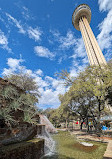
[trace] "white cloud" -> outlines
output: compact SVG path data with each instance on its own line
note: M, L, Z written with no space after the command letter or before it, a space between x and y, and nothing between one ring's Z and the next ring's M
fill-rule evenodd
M46 81L42 79L43 78L37 75L35 77L35 81L38 85L40 88L48 87L49 85Z
M23 6L22 9L22 14L24 19L28 20L32 19L31 18L29 11L27 7Z
M100 11L106 11L112 9L112 0L98 0L99 6Z
M7 64L9 68L8 69L6 68L5 67L2 74L4 75L8 75L13 73L17 70L21 68L20 65L23 61L22 59L18 59L8 58L7 60Z
M97 37L99 43L102 50L106 48L107 48L111 47L112 35L111 36L112 28L112 10L110 10L108 14L107 13L107 17L99 24L100 33Z
M2 48L6 50L10 53L12 53L11 47L10 49L8 46L8 40L6 36L3 34L5 33L0 30L0 44Z
M76 43L76 39L72 31L70 29L67 33L66 36L62 36L59 32L60 31L54 31L50 30L50 31L53 35L54 36L54 40L58 42L59 44L59 48L62 49L69 49L75 45Z
M100 23L99 28L100 29L100 33L97 37L99 44L102 50L107 49L111 47L112 37L111 33L112 31L112 10L111 9L107 15L107 17L103 20L104 21Z
M7 13L5 13L8 18L8 22L12 22L19 30L19 33L26 35L28 35L29 38L34 40L37 41L41 40L42 31L41 31L39 27L34 28L30 26L29 26L26 24L22 25L21 22L22 21L19 21L15 18L9 14ZM27 8L25 7L22 8L27 11Z
M8 45L8 40L2 31L0 29L0 44L3 45Z
M13 68L17 68L20 64L20 63L24 61L22 59L18 59L8 58L8 62L7 63L9 67Z
M44 91L43 94L43 95L40 100L40 106L44 108L43 106L45 105L46 107L49 106L55 108L56 108L61 105L60 104L58 97L59 92L57 91L53 91L52 89L48 89Z
M73 33L70 31L68 31L66 37L62 37L62 35L59 39L60 43L61 43L60 48L64 49L68 49L76 44L76 38L75 38Z
M36 74L40 76L44 75L43 74L43 71L41 69L37 69L39 70L35 71Z
M85 48L84 43L82 38L80 38L78 39L77 37L76 42L76 43L74 47L73 48L73 52L74 50L72 57L71 55L72 61L72 65L70 69L70 75L74 77L75 75L76 77L79 71L83 71L86 66L87 66L89 61L88 60L87 54Z
M84 58L86 55L87 57L86 52L83 40L84 39L80 38L78 39L77 39L75 44L76 44L74 48L73 47L74 53L75 54L71 57L76 58L80 58L78 57Z
M2 48L6 50L10 53L13 53L11 48L8 47L8 45L3 45L3 47Z
M73 58L73 62L75 59L75 61L80 58L80 60L86 59L85 58L86 57L87 59L87 56L83 40L82 38L76 38L72 32L70 31L69 30L64 38L64 36L60 36L59 33L54 35L57 36L59 40L60 44L60 48L68 49L72 49L73 51L73 55L69 58ZM88 62L86 60L84 61Z
M112 57L111 53L112 45L112 0L99 0L98 3L99 3L99 7L100 11L108 11L106 18L104 18L104 19L99 25L100 34L97 36L98 42L102 51L105 50L106 54L105 55L106 59L108 59Z
M32 26L26 26L26 28L24 28L21 24L21 22L16 19L9 14L7 12L6 15L8 17L9 21L11 20L19 30L20 33L25 34L29 36L29 38L36 40L34 41L39 41L40 39L41 34L42 36L42 32L38 27L34 28L30 27Z
M34 28L30 27L29 27L27 31L29 36L29 38L36 40L34 41L39 41L40 39L40 37L42 33L39 29L39 28L32 29Z
M46 80L49 86L48 88L48 86L43 89L41 89L42 97L41 99L40 97L40 103L39 103L41 107L45 105L48 106L52 106L54 108L58 107L60 104L60 100L59 102L58 95L60 94L64 94L66 91L66 89L64 85L63 85L61 80L58 80L54 78L48 76L46 77L45 78L45 82Z
M12 74L14 70L10 68L9 69L5 68L4 69L2 75L4 76Z
M26 72L28 75L32 75L32 70L28 69L27 68Z
M26 32L23 27L20 23L21 22L17 20L9 14L7 12L6 15L8 18L8 19L12 21L19 30L20 33L25 34Z
M66 51L70 50L71 53L71 51L73 52L72 56L68 57L68 54L66 54L60 57L58 61L58 63L61 63L63 59L67 59L67 57L72 59L72 66L70 66L70 75L72 76L76 76L78 72L82 69L82 70L87 66L89 61L88 60L87 54L85 48L84 43L82 38L77 38L75 37L73 32L70 29L67 33L66 36L62 36L59 32L60 31L51 31L53 30L49 31L52 33L55 39L59 44L59 50Z
M23 5L23 9L26 11L28 11L28 8L24 6Z
M35 45L34 50L36 54L37 55L41 57L43 57L48 58L52 60L55 56L55 54L54 54L51 52L50 52L48 48L41 46L36 46Z

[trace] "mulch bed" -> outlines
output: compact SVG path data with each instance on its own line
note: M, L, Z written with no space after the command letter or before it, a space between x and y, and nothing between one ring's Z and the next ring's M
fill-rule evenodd
M76 143L72 146L75 148L81 151L88 152L89 153L94 151L99 147L97 145L89 146L85 146L79 143Z

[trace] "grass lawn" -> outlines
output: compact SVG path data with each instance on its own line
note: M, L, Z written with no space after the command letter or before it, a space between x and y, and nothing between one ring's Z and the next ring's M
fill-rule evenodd
M57 159L102 159L107 146L107 144L96 142L89 142L94 144L94 146L92 147L86 147L82 145L77 142L75 136L71 136L69 132L60 132L56 135L54 135L54 140L56 141L56 145L57 149L58 157Z

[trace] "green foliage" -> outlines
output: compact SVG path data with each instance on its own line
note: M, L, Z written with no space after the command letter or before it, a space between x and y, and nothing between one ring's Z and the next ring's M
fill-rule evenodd
M12 110L17 111L17 110L21 110L21 106L20 108L21 104L22 103L19 103L15 98L10 104L10 106L9 106Z
M74 77L74 81L70 80L70 76L69 73L63 71L61 74L61 79L65 79L65 82L66 86L70 86L70 87L69 91L64 94L59 96L60 102L61 100L60 113L61 111L64 117L64 114L66 119L67 117L70 112L70 110L79 116L81 120L88 120L88 117L92 117L96 124L97 123L98 123L100 119L101 114L103 114L105 109L105 100L109 92L110 88L112 88L112 66L108 65L107 66L99 67L98 66L88 67L82 72L81 71L75 79ZM97 117L97 121L96 122L95 117Z
M1 105L0 112L0 117L5 120L6 124L8 120L9 124L11 125L13 121L14 122L18 123L21 120L30 123L35 123L36 121L35 116L37 112L36 104L38 103L38 100L40 96L38 89L38 86L34 79L30 75L26 73L21 69L19 72L15 72L15 73L4 77L5 79L9 81L7 86L1 87L0 92ZM21 111L21 117L16 120L16 115L19 111L19 114Z
M1 89L0 93L1 101L0 106L1 104L0 109L0 119L4 119L6 124L10 124L10 126L14 123L16 123L17 124L20 120L28 122L29 123L35 123L36 120L34 116L35 116L36 113L38 113L36 109L36 102L37 100L35 96L34 95L22 92L19 92L16 88L15 86L5 86L5 87ZM19 111L23 112L24 115L23 116L21 115L20 119L18 117L18 120L15 120L16 116L15 116L18 111L19 113Z
M24 111L24 117L23 121L34 124L36 124L36 119L34 117L36 113L35 113L31 111Z
M40 96L38 89L38 86L33 77L32 78L29 74L25 73L21 70L20 72L16 74L15 72L15 74L11 74L7 76L4 76L4 78L10 82L23 90L27 93L34 95L37 99L37 103L38 101L38 99Z
M6 124L11 125L12 124L17 122L12 118L12 116L10 114L11 109L9 108L1 108L0 113L0 120L4 120Z
M17 95L18 97L18 94L17 89L12 86L8 86L3 89L1 89L0 94L2 97L3 98L8 99L12 99L10 98L14 99Z
M61 73L56 73L56 76L65 81L65 83L64 81L65 86L69 86L73 84L74 78L75 77L70 77L70 74L66 71L68 70L62 70Z

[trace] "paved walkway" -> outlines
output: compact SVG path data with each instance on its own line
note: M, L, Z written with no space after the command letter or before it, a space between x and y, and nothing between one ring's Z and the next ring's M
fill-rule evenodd
M106 138L107 137L101 138L97 137L93 135L90 135L84 132L79 131L75 131L70 133L76 135L77 139L81 139L93 141L97 141L98 143L98 141L103 142L107 142L108 143L106 151L105 151L103 159L112 159L112 139Z
M112 141L111 139L108 143L107 148L105 152L104 157L103 159L112 159Z

